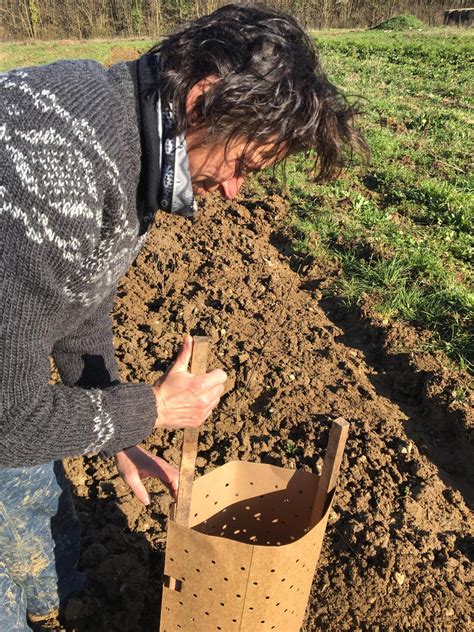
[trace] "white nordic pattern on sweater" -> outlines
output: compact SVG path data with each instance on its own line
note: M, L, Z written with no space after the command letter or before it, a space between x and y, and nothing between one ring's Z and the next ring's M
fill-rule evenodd
M109 414L103 409L102 391L96 389L92 389L87 392L90 398L96 413L93 422L93 430L96 434L96 440L89 445L86 449L86 453L95 452L101 448L104 444L112 438L115 429Z
M64 281L64 295L69 302L88 306L99 303L114 286L141 248L144 238L137 238L138 224L131 225L127 215L127 198L120 182L117 165L106 152L97 138L96 131L85 118L75 117L60 104L55 94L46 89L37 90L28 84L28 73L23 70L12 74L0 76L0 81L11 99L5 106L6 123L0 127L0 139L4 141L7 152L23 187L37 202L26 212L11 200L5 199L5 189L0 189L0 212L10 213L23 226L26 238L39 245L49 244L57 249L64 260L74 264L74 268ZM44 129L23 129L17 123L24 109L17 103L19 95L48 119L49 125ZM84 219L91 222L90 228L78 238L75 223L61 223L61 227L68 226L69 234L59 234L54 225L55 214L80 221L84 227ZM106 190L113 190L115 199L113 229L97 230L102 226ZM98 160L103 184L98 186L96 173ZM61 131L62 126L72 137L68 139Z

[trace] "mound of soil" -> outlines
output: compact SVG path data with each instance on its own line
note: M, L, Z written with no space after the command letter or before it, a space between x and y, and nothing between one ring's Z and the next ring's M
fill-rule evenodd
M171 362L185 332L210 335L212 352L210 366L224 368L229 374L228 388L218 412L201 432L197 471L201 474L232 459L258 461L314 471L322 465L331 420L341 415L351 422L351 430L304 630L336 632L359 630L468 630L471 602L469 583L472 520L467 503L473 491L472 444L468 442L467 400L450 409L441 395L451 388L452 375L427 355L417 364L408 348L410 337L400 325L389 334L368 318L344 310L335 299L324 298L328 269L292 252L286 229L287 205L278 195L270 195L264 203L248 194L231 204L211 198L199 212L196 223L160 213L145 247L120 287L114 313L116 345L123 380L154 382ZM95 589L69 603L65 615L67 630L157 632L169 496L159 482L147 481L153 503L144 509L118 477L113 462L81 457L67 462L83 527L81 566L95 582ZM181 433L157 432L148 440L148 447L179 465ZM406 348L388 353L386 343L390 336Z
M373 27L375 29L387 31L402 31L427 28L426 26L420 19L413 15L409 14L402 15L398 15L390 18Z

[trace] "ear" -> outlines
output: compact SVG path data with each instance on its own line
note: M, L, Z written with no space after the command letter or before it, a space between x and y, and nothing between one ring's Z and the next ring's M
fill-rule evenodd
M216 76L210 76L202 79L197 82L189 91L186 97L185 106L186 104L186 112L188 116L191 115L197 100L199 98L206 92L213 83L220 78Z

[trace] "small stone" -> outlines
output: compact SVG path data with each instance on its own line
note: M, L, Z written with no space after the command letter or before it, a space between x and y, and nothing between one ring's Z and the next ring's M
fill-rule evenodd
M293 374L289 374L288 378L290 381L294 381L296 378L295 374L291 373Z
M82 601L78 598L71 598L68 602L66 606L65 613L65 619L69 622L76 622L82 619L84 614L84 605Z
M405 581L406 577L404 573L401 573L395 572L395 579L400 586L404 586L403 585Z

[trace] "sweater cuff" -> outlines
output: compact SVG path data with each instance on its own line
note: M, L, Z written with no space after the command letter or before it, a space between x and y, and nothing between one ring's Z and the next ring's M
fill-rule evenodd
M122 450L139 444L152 433L156 422L157 412L155 396L151 385L143 383L127 383L108 388L102 391L103 396L104 410L108 413L113 429L112 437L102 446L101 453L107 456L111 456Z

